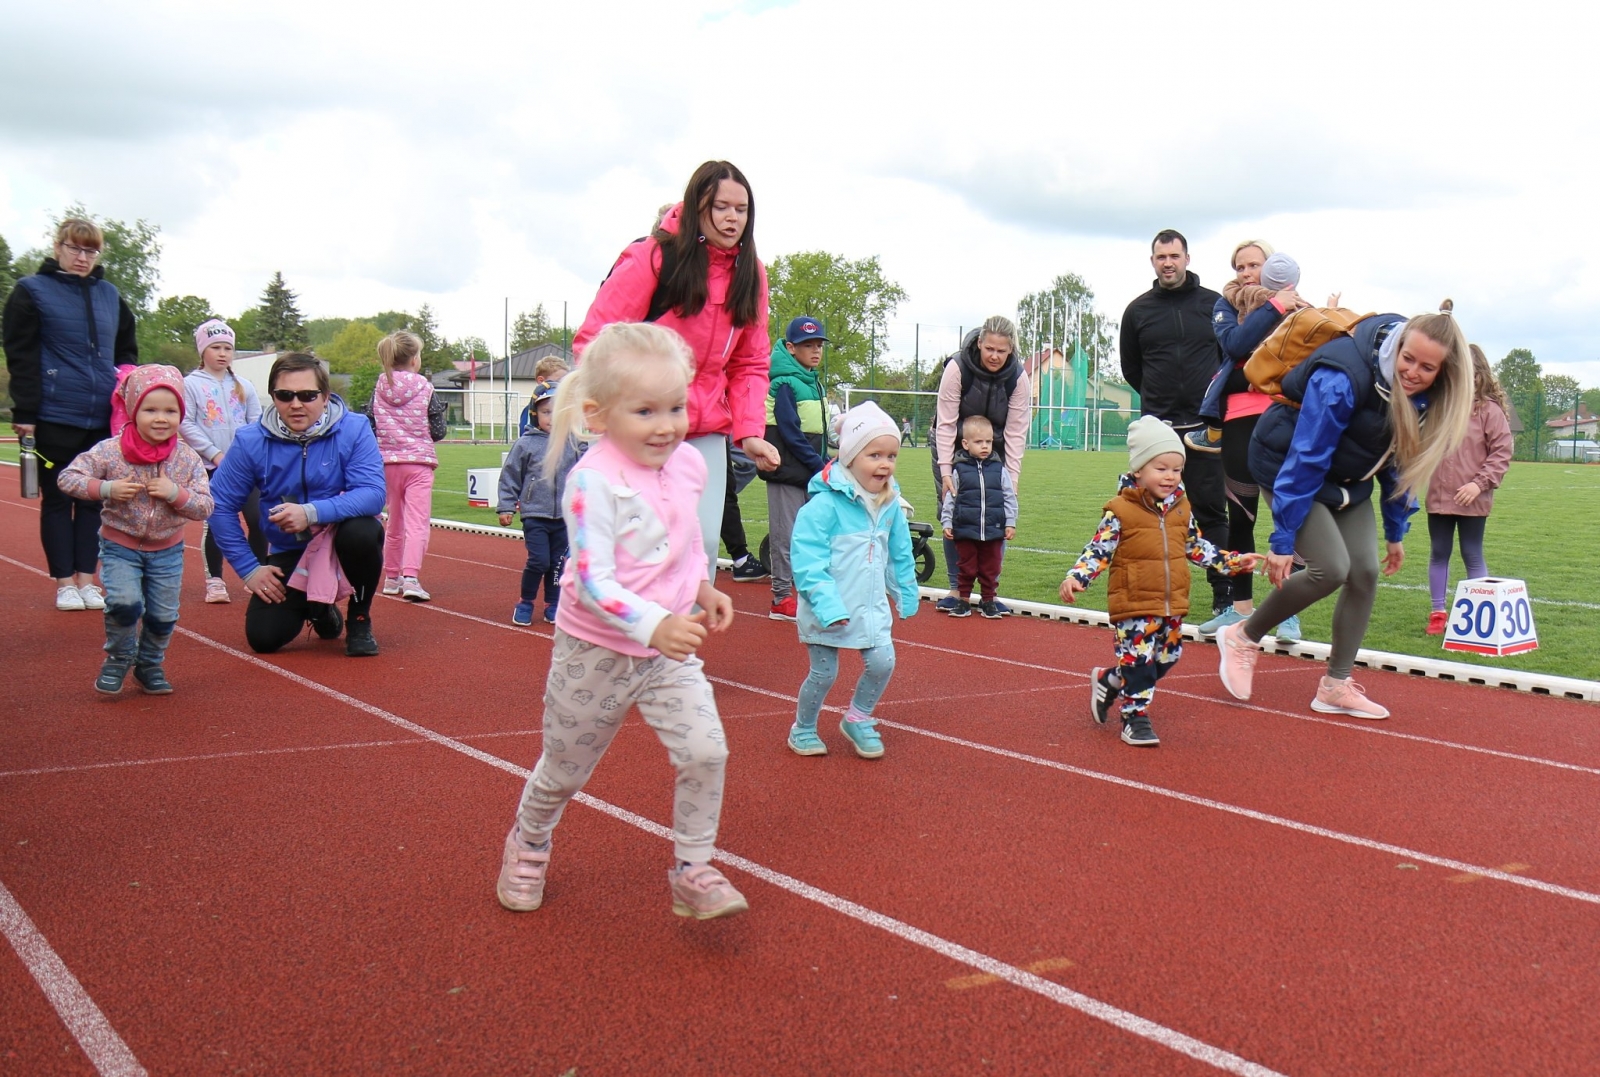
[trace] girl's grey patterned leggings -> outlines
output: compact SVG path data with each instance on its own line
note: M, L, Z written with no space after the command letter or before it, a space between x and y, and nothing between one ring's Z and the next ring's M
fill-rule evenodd
M571 636L557 628L544 701L543 751L525 786L518 814L520 832L529 845L544 846L571 798L582 789L633 704L637 706L645 721L656 731L676 770L673 822L675 854L680 861L700 863L713 857L724 783L727 746L711 687L696 656L679 663L659 654L648 658L625 655Z

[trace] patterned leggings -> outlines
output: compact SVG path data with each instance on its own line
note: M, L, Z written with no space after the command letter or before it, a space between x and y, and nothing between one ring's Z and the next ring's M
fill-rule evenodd
M1111 622L1115 634L1116 676L1121 679L1117 691L1122 699L1122 717L1126 719L1146 714L1158 681L1175 666L1182 653L1182 617L1140 617Z
M656 731L676 771L673 824L677 860L695 863L707 862L714 853L728 750L712 691L696 656L679 663L659 654L649 657L627 656L556 630L544 702L543 751L525 786L517 816L522 836L531 846L545 846L571 798L582 789L611 742L631 705L637 705L644 720Z

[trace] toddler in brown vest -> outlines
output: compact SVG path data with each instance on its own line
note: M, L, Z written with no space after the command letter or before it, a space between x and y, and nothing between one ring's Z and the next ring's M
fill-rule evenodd
M1109 669L1094 667L1091 676L1091 711L1096 722L1105 723L1113 702L1122 697L1122 741L1133 746L1159 745L1147 714L1157 681L1173 668L1181 655L1183 619L1189 608L1190 562L1230 575L1252 572L1263 559L1260 555L1221 551L1204 539L1194 521L1180 481L1186 458L1183 442L1172 428L1153 416L1144 416L1128 428L1129 470L1121 479L1117 496L1107 503L1099 528L1061 584L1060 598L1069 603L1109 566L1108 611L1115 637L1116 666Z

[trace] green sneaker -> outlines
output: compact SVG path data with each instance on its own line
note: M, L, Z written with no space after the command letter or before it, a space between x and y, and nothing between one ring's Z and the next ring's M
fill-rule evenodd
M841 723L841 730L850 741L857 755L863 758L872 759L881 757L884 753L884 745L876 729L876 721L869 716L863 716L858 720L852 720L851 716L857 713L852 706Z
M801 756L818 756L827 754L827 747L818 734L815 726L805 727L797 724L792 726L787 739L787 744L790 750Z

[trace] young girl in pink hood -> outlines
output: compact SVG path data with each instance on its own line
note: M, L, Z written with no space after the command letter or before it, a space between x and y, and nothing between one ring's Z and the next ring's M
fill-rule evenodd
M383 369L375 387L370 411L384 467L387 492L388 520L384 552L385 580L381 593L423 603L432 597L419 583L420 566L427 550L430 532L431 500L437 457L434 443L445 436L445 401L436 400L432 384L420 372L421 339L404 330L393 332L380 341L377 349Z
M164 657L177 622L183 563L185 522L206 520L214 507L202 460L178 435L184 412L183 375L173 366L151 365L121 368L121 379L113 397L112 436L76 457L58 478L60 490L72 498L103 502L99 548L105 589L105 658L94 687L103 694L119 694L130 668L145 693L166 695L174 691L164 672Z

